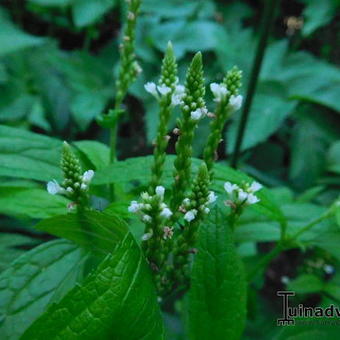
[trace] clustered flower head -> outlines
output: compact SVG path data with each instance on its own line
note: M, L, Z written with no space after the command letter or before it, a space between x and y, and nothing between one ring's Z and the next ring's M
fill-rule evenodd
M211 83L210 85L210 89L214 96L214 101L218 103L219 103L227 99L229 94L228 109L233 112L238 110L240 109L242 105L243 98L241 95L235 94L231 94L230 96L230 92L227 87L227 85L223 83L219 84L215 83Z
M131 202L128 208L128 212L137 213L145 224L151 224L154 222L159 223L159 219L163 220L163 222L168 221L172 215L172 212L164 201L164 197L165 189L163 186L157 186L155 189L155 194L151 195L146 192L141 193L141 198L142 202L132 201ZM164 227L164 239L171 238L172 236L172 227ZM152 230L150 232L143 235L142 240L146 241L153 236Z
M235 184L229 183L231 182L225 182L224 187L225 190L228 194L231 200L226 203L228 204L234 205L238 206L257 204L260 200L255 194L255 192L259 191L262 187L263 186L259 183L254 181L250 184L246 184L242 187L239 186Z
M167 86L163 84L159 85L155 85L157 84L153 82L147 82L144 86L145 90L152 95L158 100L159 100L164 96L168 96L166 95L171 94L171 105L173 106L182 105L183 103L183 98L185 94L185 88L184 86L179 84L175 86L175 90L173 92L171 88L172 87Z
M88 197L88 191L89 185L94 175L94 170L88 170L82 173L81 167L78 159L73 153L68 143L64 142L63 144L61 162L61 168L63 172L64 178L63 182L60 184L54 179L47 183L47 192L53 195L60 194L64 195L71 199L73 202L68 206L71 211L76 205L80 203L84 204Z
M197 216L199 211L203 213L203 214L207 214L210 212L210 208L208 206L216 201L217 197L217 195L212 191L210 191L208 196L205 202L199 205L199 207L196 206L197 203L192 200L193 199L187 198L184 199L180 208L180 211L184 213L184 219L188 222L195 220L196 216Z

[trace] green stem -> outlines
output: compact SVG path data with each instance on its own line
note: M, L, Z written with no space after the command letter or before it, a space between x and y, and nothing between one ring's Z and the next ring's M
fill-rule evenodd
M236 142L231 162L231 166L235 168L237 167L239 157L246 126L253 98L255 92L258 79L269 34L274 18L275 10L280 0L267 0L260 30L260 36L259 41L257 46L256 55L253 64L248 87L245 101L237 133Z

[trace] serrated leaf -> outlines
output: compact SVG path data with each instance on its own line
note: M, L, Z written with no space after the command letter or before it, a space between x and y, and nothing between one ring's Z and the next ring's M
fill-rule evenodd
M58 240L46 243L35 248L15 260L11 266L0 275L0 333L2 339L17 339L23 334L26 329L45 309L49 302L53 297L55 290L66 280L70 280L70 273L75 272L80 268L79 263L83 260L84 252L80 250L73 244L64 240ZM74 284L74 280L68 284Z
M128 226L123 220L113 215L109 215L95 211L85 211L77 213L58 216L43 220L36 225L36 228L57 236L71 240L84 247L91 249L92 251L106 254L112 252L117 244L128 232Z
M246 316L246 280L243 265L237 253L234 243L234 239L231 228L228 224L225 217L219 210L215 209L211 214L208 221L200 226L199 237L198 252L195 258L191 276L191 287L189 291L189 334L191 340L225 339L232 340L240 339L245 324Z
M50 307L45 314L41 317L27 330L22 339L61 339L75 338L90 339L96 338L101 339L158 340L164 339L164 334L160 311L157 303L155 291L150 271L141 253L131 234L127 234L125 237L98 267L96 271L89 276L82 285L76 287L66 295L64 299L59 303Z

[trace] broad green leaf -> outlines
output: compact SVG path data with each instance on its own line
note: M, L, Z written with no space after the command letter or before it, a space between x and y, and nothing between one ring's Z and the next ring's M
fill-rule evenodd
M19 234L15 234L5 233L2 232L0 235L0 273L10 265L12 261L27 251L26 248L32 248L39 244L38 240L32 238L24 235Z
M0 176L14 177L32 179L43 181L47 181L54 178L60 181L61 177L61 172L59 168L61 145L61 141L45 136L19 129L0 125Z
M49 303L53 298L55 292L58 287L65 284L70 285L75 284L75 281L71 279L74 273L81 269L80 264L84 257L84 252L80 250L73 244L64 240L59 240L46 243L39 246L26 253L13 262L11 266L0 275L0 329L1 339L18 339L32 322L43 313Z
M83 131L87 129L89 125L98 115L102 113L105 107L107 100L105 96L101 95L101 93L97 93L94 95L90 92L83 92L85 93L80 93L76 95L73 99L71 103L71 110L75 121L78 125L81 130Z
M66 213L69 200L62 196L58 195L52 196L45 190L34 188L16 187L0 186L0 213L7 215L19 217L29 217L35 219L45 218Z
M195 340L206 340L210 339L229 340L240 339L245 325L246 315L246 280L243 265L237 253L234 243L234 239L231 228L228 223L226 218L219 210L215 209L211 214L208 221L200 226L198 252L195 258L191 276L191 287L189 291L189 331L190 339Z
M29 2L42 6L51 7L63 7L72 4L74 0L29 0Z
M327 169L338 174L340 174L340 141L336 141L338 142L333 143L330 148L327 155Z
M27 34L16 27L14 25L3 18L0 18L0 56L11 53L19 51L23 49L35 46L40 45L46 41L45 39Z
M131 234L128 233L112 252L84 282L81 286L77 286L64 297L61 302L52 306L27 330L22 339L73 339L77 338L90 339L96 338L101 339L158 340L164 339L164 334L161 316L157 301L151 274L149 268Z
M149 183L151 176L151 166L153 162L153 156L148 156L142 157L131 158L111 165L97 172L93 182L94 185L99 185L111 183L118 183L124 185L132 184L145 185ZM243 173L221 164L215 164L215 180L212 186L214 190L224 195L223 183L229 181L240 185L243 182L252 182L251 178ZM250 208L265 214L271 218L276 220L283 221L284 217L272 198L269 191L264 189L257 194L261 200L260 203ZM163 181L162 181L165 186L170 186L173 180L173 163L175 156L171 155L167 155L164 169ZM195 172L202 161L194 158L193 161L193 170Z
M295 292L299 294L317 293L323 290L324 284L320 278L314 275L310 274L303 274L292 280L287 284L287 289Z
M109 164L110 154L110 150L106 145L96 141L89 141L85 140L83 141L78 141L73 144L88 158L88 159L92 164L93 165L93 169L96 170L102 169L108 166Z
M92 24L99 20L106 12L113 8L116 3L116 0L89 0L85 1L81 0L75 0L72 7L72 13L74 24L78 27L84 27Z
M83 212L58 216L43 220L36 225L36 228L57 236L65 238L73 241L80 245L100 253L108 253L112 252L117 243L128 233L128 227L126 223L118 217L94 211L87 211Z

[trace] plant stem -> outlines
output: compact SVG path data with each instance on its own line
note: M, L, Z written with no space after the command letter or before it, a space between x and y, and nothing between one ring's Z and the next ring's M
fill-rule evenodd
M253 98L255 92L258 79L269 34L274 18L275 10L280 0L267 0L260 30L260 36L257 47L255 59L254 59L245 101L240 121L238 128L235 146L234 151L232 155L231 166L235 168L237 167L240 152L247 122Z

